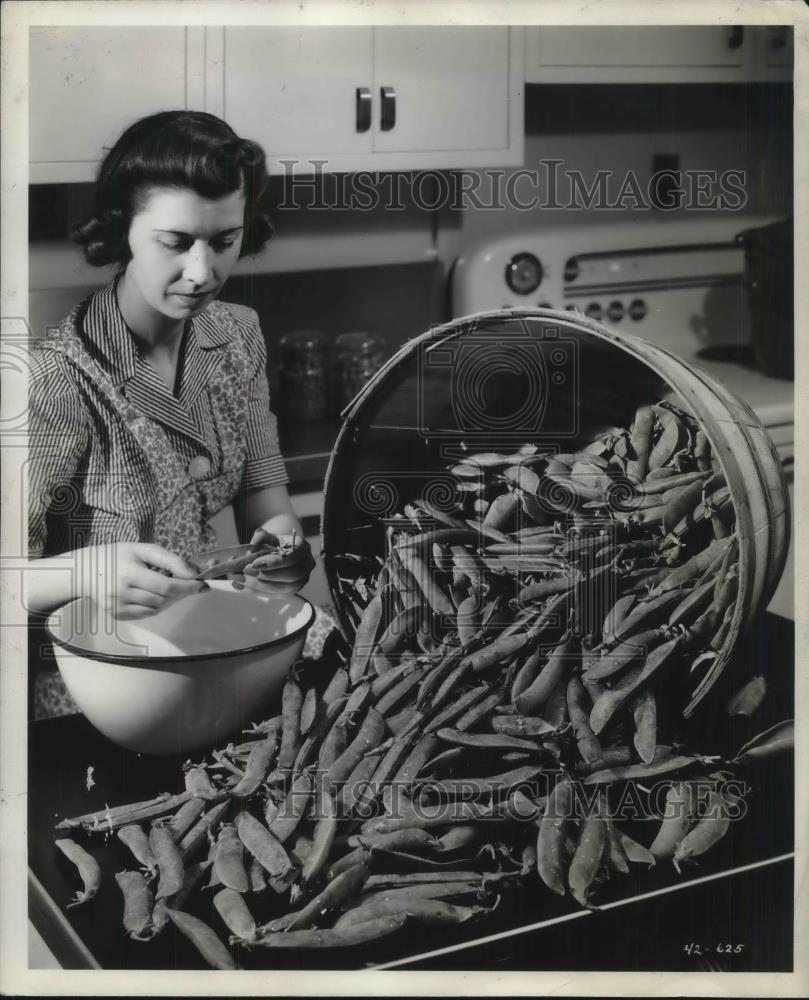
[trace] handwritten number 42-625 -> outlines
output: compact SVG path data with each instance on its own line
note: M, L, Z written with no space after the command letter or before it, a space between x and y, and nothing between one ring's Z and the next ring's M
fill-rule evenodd
M712 952L718 954L740 954L744 948L744 944L718 944L713 948L703 948L700 944L688 943L684 947L685 954L694 955L698 956Z

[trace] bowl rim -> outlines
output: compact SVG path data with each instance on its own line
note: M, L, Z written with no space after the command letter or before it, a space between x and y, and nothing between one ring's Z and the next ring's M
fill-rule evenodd
M298 593L291 595L310 608L307 620L292 632L260 643L225 651L184 655L153 656L138 654L126 654L116 653L102 654L94 650L88 650L68 640L61 638L54 633L51 622L54 617L69 606L88 599L84 597L76 598L53 610L48 616L44 624L44 629L49 639L54 645L83 658L109 663L130 664L188 663L233 657L284 645L306 633L313 623L316 613L314 604Z

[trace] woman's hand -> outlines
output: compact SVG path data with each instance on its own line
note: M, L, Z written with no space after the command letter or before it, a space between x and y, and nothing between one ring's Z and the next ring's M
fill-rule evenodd
M206 585L195 579L198 569L177 555L156 544L129 542L89 547L82 551L81 595L92 598L100 610L116 618L129 620L143 618L156 612L172 601L204 589Z
M315 561L308 542L302 534L277 534L260 527L254 533L250 542L251 546L271 545L280 548L278 555L267 558L258 557L257 562L247 567L244 572L244 585L256 591L281 595L297 592L305 585L315 565Z

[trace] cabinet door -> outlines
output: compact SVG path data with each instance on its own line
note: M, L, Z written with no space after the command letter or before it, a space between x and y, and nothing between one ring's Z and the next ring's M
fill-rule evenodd
M765 66L771 70L786 70L791 73L794 57L794 28L790 26L767 26L764 32L765 56ZM786 74L772 74L774 78L780 78Z
M105 146L109 146L126 126L138 118L160 110L189 107L187 80L187 30L183 27L31 27L30 32L30 113L29 151L32 182L91 181Z
M743 68L747 57L749 29L729 26L541 26L528 30L526 56L527 82L667 82L736 79Z
M241 136L254 139L263 145L272 165L285 158L327 158L342 154L370 153L372 146L372 130L357 131L356 89L360 87L370 88L372 73L372 27L287 27L257 28L227 27L224 33L224 117Z
M374 148L375 153L470 150L503 150L509 148L509 29L502 27L397 27L374 28L374 95L375 115ZM385 86L395 90L396 114L394 127L387 131L380 129L380 91Z

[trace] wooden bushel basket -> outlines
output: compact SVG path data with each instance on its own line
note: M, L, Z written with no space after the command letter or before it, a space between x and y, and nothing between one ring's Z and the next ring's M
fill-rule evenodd
M696 686L682 713L688 717L722 672L740 635L772 596L783 569L790 539L788 489L774 445L752 409L723 385L663 349L572 312L538 309L482 312L433 329L407 343L381 369L344 412L344 421L326 475L323 523L325 567L336 610L345 636L352 642L356 615L351 615L337 563L346 552L371 560L385 556L386 538L383 519L426 492L446 503L453 486L444 470L467 449L505 452L533 440L545 449L571 453L610 426L629 427L638 406L667 398L697 419L727 480L735 510L739 555L739 590L730 630L712 666Z

